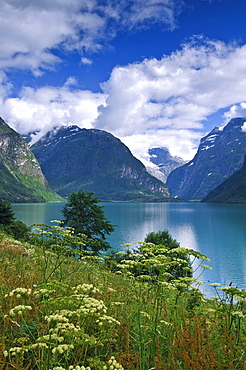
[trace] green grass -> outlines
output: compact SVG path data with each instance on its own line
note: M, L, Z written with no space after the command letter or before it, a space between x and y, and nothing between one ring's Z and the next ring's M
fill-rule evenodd
M167 282L163 277L152 282L144 282L131 274L129 270L123 269L121 274L112 273L106 266L104 259L86 255L78 260L67 256L66 241L71 236L63 234L61 242L46 248L43 244L35 245L13 240L4 234L0 234L0 284L1 338L0 369L33 370L86 370L112 370L116 369L135 370L161 370L246 369L246 328L245 324L246 304L246 292L232 287L225 287L221 289L215 284L215 293L217 299L205 299L198 289L180 281Z

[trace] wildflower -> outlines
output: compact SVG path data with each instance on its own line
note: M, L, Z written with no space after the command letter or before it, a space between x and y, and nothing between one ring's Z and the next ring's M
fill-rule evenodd
M97 322L100 327L101 325L102 327L103 323L114 324L112 323L120 325L120 322L115 319L114 318L110 316L102 315L97 321L96 319L96 324Z
M59 346L53 348L52 351L53 354L58 353L63 354L61 353L68 352L70 350L74 349L74 346L70 344L71 345L67 344L62 344L58 345Z
M70 321L65 317L61 315L57 314L56 314L54 315L45 316L45 320L49 322L49 323L53 321L61 322L65 322L66 323Z
M14 348L10 348L9 353L11 356L15 356L20 353L22 352L22 348L20 347L12 347Z
M92 294L92 293L94 294L99 292L100 291L91 284L84 284L86 283L79 285L73 288L75 294L77 294L81 292L81 293L88 294Z
M40 342L32 344L27 347L27 350L32 349L37 349L35 348L42 349L47 349L49 348L47 344L42 342Z
M32 310L32 307L27 305L20 305L16 306L12 309L9 312L10 316L13 316L17 314L20 315L22 315L24 311L28 311Z
M3 356L6 358L8 355L8 351L6 350L4 351L3 352Z
M110 370L124 370L124 369L116 360L114 356L112 356L108 362L109 366L110 366L109 369Z
M8 294L5 294L5 298L9 297L13 297L15 294L17 298L21 298L23 296L30 296L32 292L33 291L29 288L30 289L19 287L13 290Z

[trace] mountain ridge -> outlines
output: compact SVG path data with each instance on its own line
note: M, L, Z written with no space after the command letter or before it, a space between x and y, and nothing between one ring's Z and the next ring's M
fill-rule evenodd
M92 191L102 200L113 200L128 201L132 200L169 199L170 196L165 185L147 172L143 164L133 156L129 149L117 138L105 131L94 129L82 129L77 126L71 126L67 127L62 127L48 133L32 146L32 150L38 160L45 175L48 180L51 187L62 196L67 196L72 192L81 189Z
M0 169L1 173L0 182L0 198L13 203L22 202L35 202L60 201L63 199L53 192L50 188L42 172L38 162L25 141L22 136L15 131L0 117Z
M246 203L246 155L244 161L242 168L241 168L223 182L217 187L207 194L209 195L202 199L202 202L215 203Z
M199 200L204 198L207 194L235 172L240 169L243 163L246 152L246 132L242 129L246 121L244 117L233 118L225 127L216 127L207 135L200 140L200 144L197 152L194 158L189 162L171 172L167 180L167 185L171 195L191 200Z

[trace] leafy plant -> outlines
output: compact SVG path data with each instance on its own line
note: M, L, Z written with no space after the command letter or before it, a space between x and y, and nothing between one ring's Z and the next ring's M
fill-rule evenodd
M14 213L12 209L11 204L7 202L0 199L0 224L1 226L5 226L11 224L14 220Z
M15 219L13 210L11 204L0 199L0 229L1 229L8 234L19 240L23 240L23 239L27 238L27 235L30 230L22 221L16 220Z
M115 227L104 215L103 207L99 206L99 198L93 196L95 193L80 190L76 193L72 193L68 198L68 201L62 209L62 213L64 217L62 224L73 228L76 236L85 235L88 237L88 242L84 246L84 250L90 250L97 255L100 250L107 250L110 246L106 239L106 235L108 235L114 231Z
M118 253L114 274L107 267L107 261L82 250L80 259L73 257L74 250L78 254L77 243L83 243L87 240L74 235L71 228L56 226L39 225L33 236L33 244L14 240L5 234L0 233L0 329L1 333L0 352L0 369L33 370L159 370L210 369L219 370L244 369L246 364L246 292L231 286L219 288L214 284L218 297L211 299L205 298L198 289L191 285L193 279L187 276L172 280L164 271L171 262L173 252L180 248L164 249L160 257L151 252L161 250L164 246L141 242L142 254L136 253L135 259L121 260L122 256L132 256L132 251ZM195 251L184 250L189 256L191 265L204 269L206 257ZM28 258L22 252L24 248L28 254Z

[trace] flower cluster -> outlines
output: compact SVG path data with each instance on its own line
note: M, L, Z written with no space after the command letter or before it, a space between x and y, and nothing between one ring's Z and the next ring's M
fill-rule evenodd
M62 344L58 345L59 346L53 348L52 351L53 354L57 353L62 354L65 352L68 352L72 350L73 348L74 350L74 345L70 344Z
M44 288L40 288L40 289L35 290L33 294L37 297L39 298L41 297L46 299L50 297L51 294L55 292L53 289L52 291Z
M20 287L19 287L15 289L10 292L11 293L5 294L5 298L16 296L16 298L26 298L26 297L31 295L32 294L32 290L30 288L28 289Z
M79 293L86 294L94 294L99 293L99 290L91 284L82 284L80 285L79 285L75 287L73 287L73 292L76 294L81 294Z
M86 360L86 353L89 348L101 348L103 345L104 335L108 336L109 324L113 329L115 325L120 325L120 322L113 317L106 315L107 308L103 300L97 299L94 296L101 292L91 284L81 284L72 288L64 284L56 282L43 284L38 287L33 285L32 289L21 288L17 288L6 294L6 298L23 298L23 305L17 305L9 310L9 318L17 315L21 316L33 309L34 316L37 312L42 315L42 327L30 326L30 330L35 334L35 341L27 343L23 346L18 347L14 347L4 351L4 357L23 356L24 352L28 356L34 357L39 356L41 351L43 358L50 358L50 370L92 370L82 362ZM66 365L65 369L60 364L75 352L80 351L82 364L74 365ZM123 369L113 357L108 362L101 360L101 370ZM115 305L121 305L121 302L115 302ZM39 307L40 310L34 309L35 307Z
M18 354L19 354L23 351L21 347L12 347L14 348L10 348L9 353L10 355L15 356Z
M114 356L112 356L108 362L109 366L109 370L124 370L124 369L121 364L119 364L116 360ZM105 370L107 369L106 367Z
M48 316L45 316L45 320L49 323L52 322L61 322L65 323L69 322L68 318L65 317L60 314L56 313L58 314L52 314Z
M115 319L114 318L110 316L103 315L101 316L100 317L100 318L96 320L96 324L97 322L99 326L102 326L104 324L115 324L120 325L120 322Z
M21 316L26 311L31 311L32 309L32 307L28 305L20 305L16 306L9 311L10 316L14 316L17 315Z
M82 315L91 314L98 314L105 313L107 312L107 308L102 300L98 300L92 297L84 296L80 296L81 299L82 297L81 305L79 309L77 309L77 312Z

